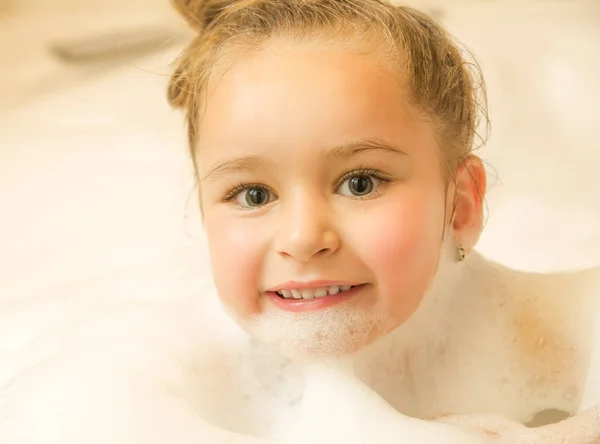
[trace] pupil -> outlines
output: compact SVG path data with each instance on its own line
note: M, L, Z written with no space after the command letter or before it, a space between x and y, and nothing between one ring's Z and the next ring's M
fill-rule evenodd
M266 198L266 194L265 190L258 188L254 188L247 191L246 198L247 203L252 206L256 206L264 204Z
M367 194L371 192L373 186L372 181L369 177L363 176L353 177L350 181L350 187L352 192L357 195L363 195Z

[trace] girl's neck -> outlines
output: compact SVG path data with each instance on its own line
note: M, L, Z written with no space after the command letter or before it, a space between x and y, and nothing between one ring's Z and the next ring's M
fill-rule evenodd
M510 358L507 344L510 340L510 308L512 295L508 294L506 283L512 279L513 273L488 261L478 253L472 253L464 262L444 264L417 312L403 325L360 353L355 359L355 370L359 377L382 394L387 391L397 391L399 398L406 398L406 403L418 409L419 398L427 400L438 396L434 393L440 384L451 385L451 381L474 368L464 369L465 363L474 362L473 356L481 357L494 353L493 360L508 362ZM402 400L399 400L398 408L403 409ZM418 410L407 413L419 414Z
M461 340L475 332L474 327L482 315L494 317L496 322L502 319L515 296L510 291L511 283L519 273L489 261L477 252L473 252L461 263L442 263L436 277L418 309L409 320L382 340L382 344L375 344L375 348L384 347L391 344L397 349L403 346L410 348L415 344L427 342L449 342Z
M569 412L575 409L587 358L581 352L587 348L590 334L586 332L593 323L588 313L597 313L599 298L593 296L600 286L600 269L572 273L537 274L515 271L497 264L473 252L463 263L443 266L419 309L408 322L362 352L355 362L356 375L384 396L393 392L395 399L389 399L399 410L418 417L443 414L443 410L482 411L492 409L519 421L529 421L532 415L546 408L549 403ZM524 401L517 406L508 402L516 396L522 397ZM573 393L565 399L565 392Z

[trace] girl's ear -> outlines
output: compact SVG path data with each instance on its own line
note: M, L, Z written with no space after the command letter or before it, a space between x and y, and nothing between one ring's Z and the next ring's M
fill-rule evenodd
M471 252L478 240L483 228L483 206L486 189L486 173L481 159L476 156L472 155L462 161L459 166L457 172L454 190L453 201L453 215L450 224L454 237L457 243L462 245L467 253Z

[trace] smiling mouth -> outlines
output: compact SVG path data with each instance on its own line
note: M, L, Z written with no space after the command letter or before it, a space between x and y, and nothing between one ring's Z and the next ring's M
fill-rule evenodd
M346 285L336 285L309 289L298 289L282 290L274 292L282 299L291 300L308 300L341 294L354 288L358 287L358 285L354 286Z

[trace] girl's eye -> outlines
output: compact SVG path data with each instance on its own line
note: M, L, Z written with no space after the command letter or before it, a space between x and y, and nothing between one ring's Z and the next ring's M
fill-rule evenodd
M237 204L243 207L259 207L264 205L272 201L273 197L272 193L268 190L264 188L258 187L249 187L239 191L235 196L235 200Z
M373 175L363 174L362 174L349 177L344 180L339 187L339 193L348 197L364 197L370 194L380 186L383 180Z

